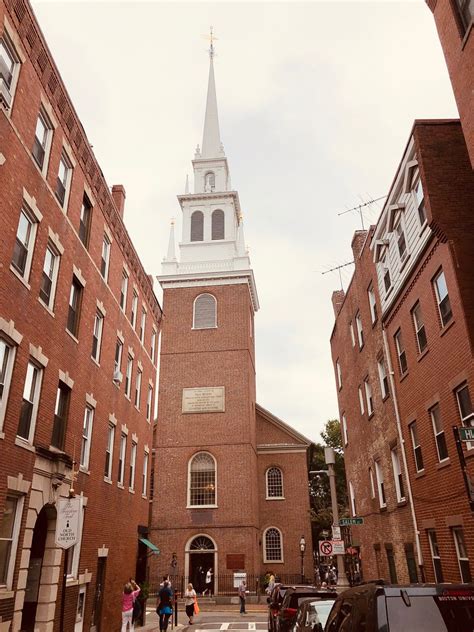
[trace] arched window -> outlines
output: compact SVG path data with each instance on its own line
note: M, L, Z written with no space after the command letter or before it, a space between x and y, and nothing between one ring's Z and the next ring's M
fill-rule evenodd
M191 216L191 233L190 238L191 242L198 241L203 241L204 225L204 214L200 211L194 211Z
M218 209L212 212L212 240L220 240L225 238L225 218L224 211Z
M205 182L204 191L207 192L211 192L215 190L215 173L210 171L205 174Z
M189 464L189 482L188 486L189 494L189 506L212 506L216 505L216 463L214 458L209 453L201 452L194 455Z
M282 471L277 467L272 467L267 470L266 475L266 499L277 498L283 498L283 478Z
M280 530L274 527L269 527L264 534L264 563L273 562L283 562L282 536Z
M193 329L217 328L217 302L215 297L211 294L202 294L197 297L194 302Z
M201 535L193 539L191 543L189 548L191 551L214 550L216 548L212 540L208 536Z

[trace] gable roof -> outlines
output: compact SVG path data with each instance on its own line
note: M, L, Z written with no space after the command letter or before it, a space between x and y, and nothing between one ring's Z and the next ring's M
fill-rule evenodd
M258 414L262 419L272 425L281 432L288 437L288 441L281 444L272 444L272 447L285 447L283 446L292 447L302 447L307 448L313 442L267 410L257 403L256 406L256 415ZM259 448L265 447L263 445L256 446Z

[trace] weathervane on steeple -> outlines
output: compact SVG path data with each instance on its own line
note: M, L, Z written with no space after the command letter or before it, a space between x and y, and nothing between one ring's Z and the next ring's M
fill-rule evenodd
M215 54L214 47L214 41L218 39L214 34L213 31L213 27L211 24L210 29L210 35L208 36L203 36L208 39L210 43L209 54L211 60L213 59Z

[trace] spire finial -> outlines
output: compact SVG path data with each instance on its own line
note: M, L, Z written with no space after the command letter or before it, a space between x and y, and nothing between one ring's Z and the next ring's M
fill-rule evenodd
M223 149L221 145L218 116L213 59L215 55L214 43L216 39L211 25L209 39L210 43L209 52L210 64L206 108L204 126L203 139L201 151L201 156L194 156L197 158L218 158L224 156Z
M213 26L211 24L210 29L209 43L210 42L209 54L211 61L214 57L215 52L214 49L214 41L218 39L218 38L214 36L213 30Z

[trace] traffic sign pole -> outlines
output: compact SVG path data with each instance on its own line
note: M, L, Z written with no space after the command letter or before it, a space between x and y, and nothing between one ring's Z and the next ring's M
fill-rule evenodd
M64 625L65 603L65 597L67 577L68 562L69 556L69 548L64 550L64 562L62 584L62 595L61 599L60 620L60 630L64 630Z
M474 491L468 474L462 445L460 435L459 429L456 425L452 425L453 433L456 445L459 461L468 498L471 511L474 511Z

